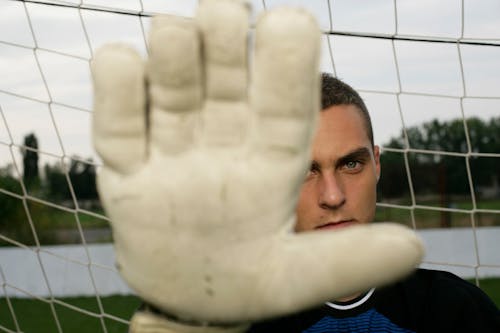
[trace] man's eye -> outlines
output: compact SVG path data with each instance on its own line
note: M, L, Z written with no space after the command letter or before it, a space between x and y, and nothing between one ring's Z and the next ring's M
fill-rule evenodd
M346 168L350 169L354 169L358 166L359 162L355 161L351 161L347 162L345 166L346 166Z
M307 172L307 177L310 177L311 175L315 175L319 173L320 170L319 167L316 163L312 163L310 166L309 170Z
M349 161L345 163L343 169L346 171L350 173L356 173L362 170L363 163L359 161Z

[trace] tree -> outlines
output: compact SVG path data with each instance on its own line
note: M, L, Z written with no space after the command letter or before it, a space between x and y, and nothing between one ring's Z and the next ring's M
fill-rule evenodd
M500 152L500 117L494 117L488 121L484 121L478 118L469 118L466 123L461 119L442 122L436 119L421 125L407 128L406 133L410 147L415 149L464 153L469 153L468 136L472 153L483 152ZM414 190L417 194L429 192L441 193L444 206L448 201L447 196L451 194L466 195L470 192L466 161L463 157L447 156L429 153L419 153L409 152L408 157ZM500 170L498 157L481 157L471 156L469 159L474 187L491 185L494 179L500 179ZM385 153L381 156L383 175L382 180L389 181L389 185L382 183L379 190L382 197L401 197L404 193L404 186L396 185L391 182L396 176L400 177L401 162ZM392 138L386 146L401 149L406 147L403 132L400 137ZM384 177L387 173L391 177Z
M0 192L0 205L1 209L0 220L0 234L7 237L14 239L28 245L34 245L34 240L26 215L22 200L10 194ZM3 190L18 194L22 194L22 190L18 178L14 176L12 165L7 165L7 166L0 168L0 183ZM0 245L8 244L0 242Z
M24 137L24 147L20 150L23 157L23 179L25 186L29 187L39 182L38 157L38 141L34 133L30 133Z
M69 172L69 176L72 183L75 194L78 199L96 199L98 195L97 196L96 179L96 173L95 168L91 160L86 163L76 159L72 159Z
M55 164L53 165L45 164L44 168L45 180L45 188L47 195L50 199L58 201L71 199L71 196L64 170L61 164Z
M96 185L96 172L91 160L87 163L76 158L72 158L70 163L68 173L69 179L71 182L72 188L77 200L90 200L97 199L98 197ZM46 164L44 168L47 192L49 197L56 200L73 200L66 176L66 172L62 164L58 164L50 165Z

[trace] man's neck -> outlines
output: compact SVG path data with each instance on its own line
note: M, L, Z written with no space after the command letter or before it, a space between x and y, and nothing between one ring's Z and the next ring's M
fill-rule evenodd
M337 302L348 302L360 296L361 295L363 294L361 293L358 293L354 294L350 296L343 297L336 300L334 301Z

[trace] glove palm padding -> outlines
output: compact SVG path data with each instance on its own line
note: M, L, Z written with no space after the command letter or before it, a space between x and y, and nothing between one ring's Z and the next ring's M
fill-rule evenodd
M266 14L257 22L252 73L248 75L247 50L248 10L243 4L227 0L204 0L201 4L195 21L169 17L155 17L150 36L150 55L146 66L135 51L120 45L106 46L97 53L93 63L95 94L94 143L105 164L98 176L99 193L112 222L118 266L125 279L142 298L164 311L183 319L213 322L239 322L259 319L294 311L395 279L411 270L422 256L421 246L415 235L399 226L389 225L354 228L338 232L292 234L294 211L300 186L309 162L309 147L319 106L319 81L318 68L320 32L314 20L302 11L283 8Z

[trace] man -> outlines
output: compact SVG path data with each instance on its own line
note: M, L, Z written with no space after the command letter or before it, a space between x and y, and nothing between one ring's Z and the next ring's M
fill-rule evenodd
M121 44L108 45L97 51L92 62L94 90L93 141L103 165L98 174L99 195L112 222L117 267L129 286L163 317L173 317L177 323L194 324L196 331L206 331L205 323L242 332L250 322L295 312L375 285L386 284L412 272L423 255L423 247L417 236L405 227L393 224L366 226L330 233L293 233L294 213L300 187L309 162L311 141L319 109L320 85L319 75L320 29L312 16L300 9L278 8L261 16L256 24L254 44L248 44L250 13L245 3L232 0L205 0L200 2L195 20L169 16L154 17L149 35L148 62L144 62L136 51ZM159 326L137 315L133 321L137 332L146 332L146 327ZM310 272L308 285L303 285L302 272ZM346 260L345 252L355 253L356 261ZM252 66L248 66L249 51L254 46Z
M477 287L449 273L422 269L400 282L386 287L361 292L298 314L254 325L250 332L458 332L500 332L500 313L490 299ZM379 147L374 145L371 123L367 108L357 92L346 84L327 74L322 75L322 110L316 135L313 142L311 167L303 183L296 212L297 218L295 228L296 232L305 232L344 228L357 224L371 223L375 215L376 185L380 175L380 158Z

